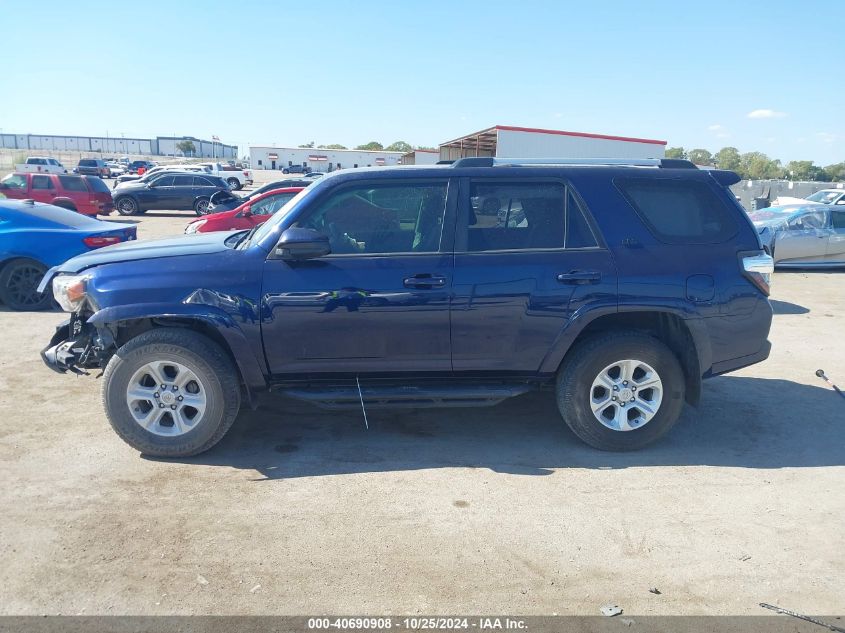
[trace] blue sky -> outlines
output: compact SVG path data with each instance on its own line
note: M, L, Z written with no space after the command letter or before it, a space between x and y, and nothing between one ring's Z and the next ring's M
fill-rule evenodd
M520 2L437 0L389 2L319 0L315 2L225 0L113 2L62 1L6 2L3 39L5 58L0 85L0 126L5 132L125 136L192 135L238 144L244 154L248 144L340 143L351 146L373 140L431 145L496 124L656 138L685 148L735 146L742 151L759 150L782 160L805 159L824 164L845 160L845 88L837 77L845 60L845 37L824 25L841 21L842 0L795 2L680 1Z

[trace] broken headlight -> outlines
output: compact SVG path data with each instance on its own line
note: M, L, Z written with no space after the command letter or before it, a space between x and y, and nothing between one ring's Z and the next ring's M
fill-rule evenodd
M86 300L87 283L90 277L89 275L59 275L54 278L52 284L54 298L65 312L74 312L80 309Z

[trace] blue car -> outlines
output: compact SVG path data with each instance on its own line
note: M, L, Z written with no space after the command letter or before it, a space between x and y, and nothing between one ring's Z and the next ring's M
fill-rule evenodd
M257 391L271 389L328 408L484 406L534 390L548 390L567 426L586 443L603 450L635 450L657 440L677 422L685 403L698 404L703 380L767 359L772 311L768 298L772 258L764 252L753 224L728 189L740 179L733 171L700 170L688 161L468 158L447 166L350 169L324 176L298 194L264 224L248 232L198 234L165 240L125 244L74 258L49 272L41 286L51 283L56 300L71 315L41 353L46 365L58 371L103 368L103 403L112 427L128 444L148 455L191 456L215 445L233 424L242 402L252 405Z
M67 209L26 200L22 201L0 200L0 301L13 310L43 310L51 305L52 296L51 292L39 293L37 288L47 269L80 254L109 245L136 239L136 229L134 225L100 221Z

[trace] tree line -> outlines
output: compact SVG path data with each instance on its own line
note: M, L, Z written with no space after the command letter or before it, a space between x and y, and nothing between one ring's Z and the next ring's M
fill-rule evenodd
M736 147L724 147L714 154L705 149L693 149L688 151L681 147L669 147L665 153L666 158L687 159L697 165L707 166L714 165L718 168L737 172L744 179L758 180L763 179L779 179L828 182L845 181L845 161L823 167L815 165L813 161L791 161L784 165L777 159L772 159L762 152L749 152L740 154Z
M355 150L382 151L410 152L416 149L434 149L433 147L419 146L415 147L404 141L396 141L385 147L384 145L377 141L372 141L368 143L354 147ZM309 143L299 145L300 148L333 149L343 150L350 149L345 146L340 144L323 144L317 145L314 140Z

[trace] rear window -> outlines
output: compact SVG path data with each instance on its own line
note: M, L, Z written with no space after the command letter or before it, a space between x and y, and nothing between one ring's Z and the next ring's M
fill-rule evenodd
M79 161L79 165L82 166L96 166L96 160L84 159Z
M59 176L59 181L64 189L70 191L87 192L88 190L81 176Z
M87 181L92 190L96 192L101 192L110 193L110 190L106 184L101 179L97 178L88 178Z
M633 178L615 179L616 185L655 237L664 243L675 244L708 244L725 242L736 234L738 226L731 212L708 185L701 181L658 178L653 179Z

